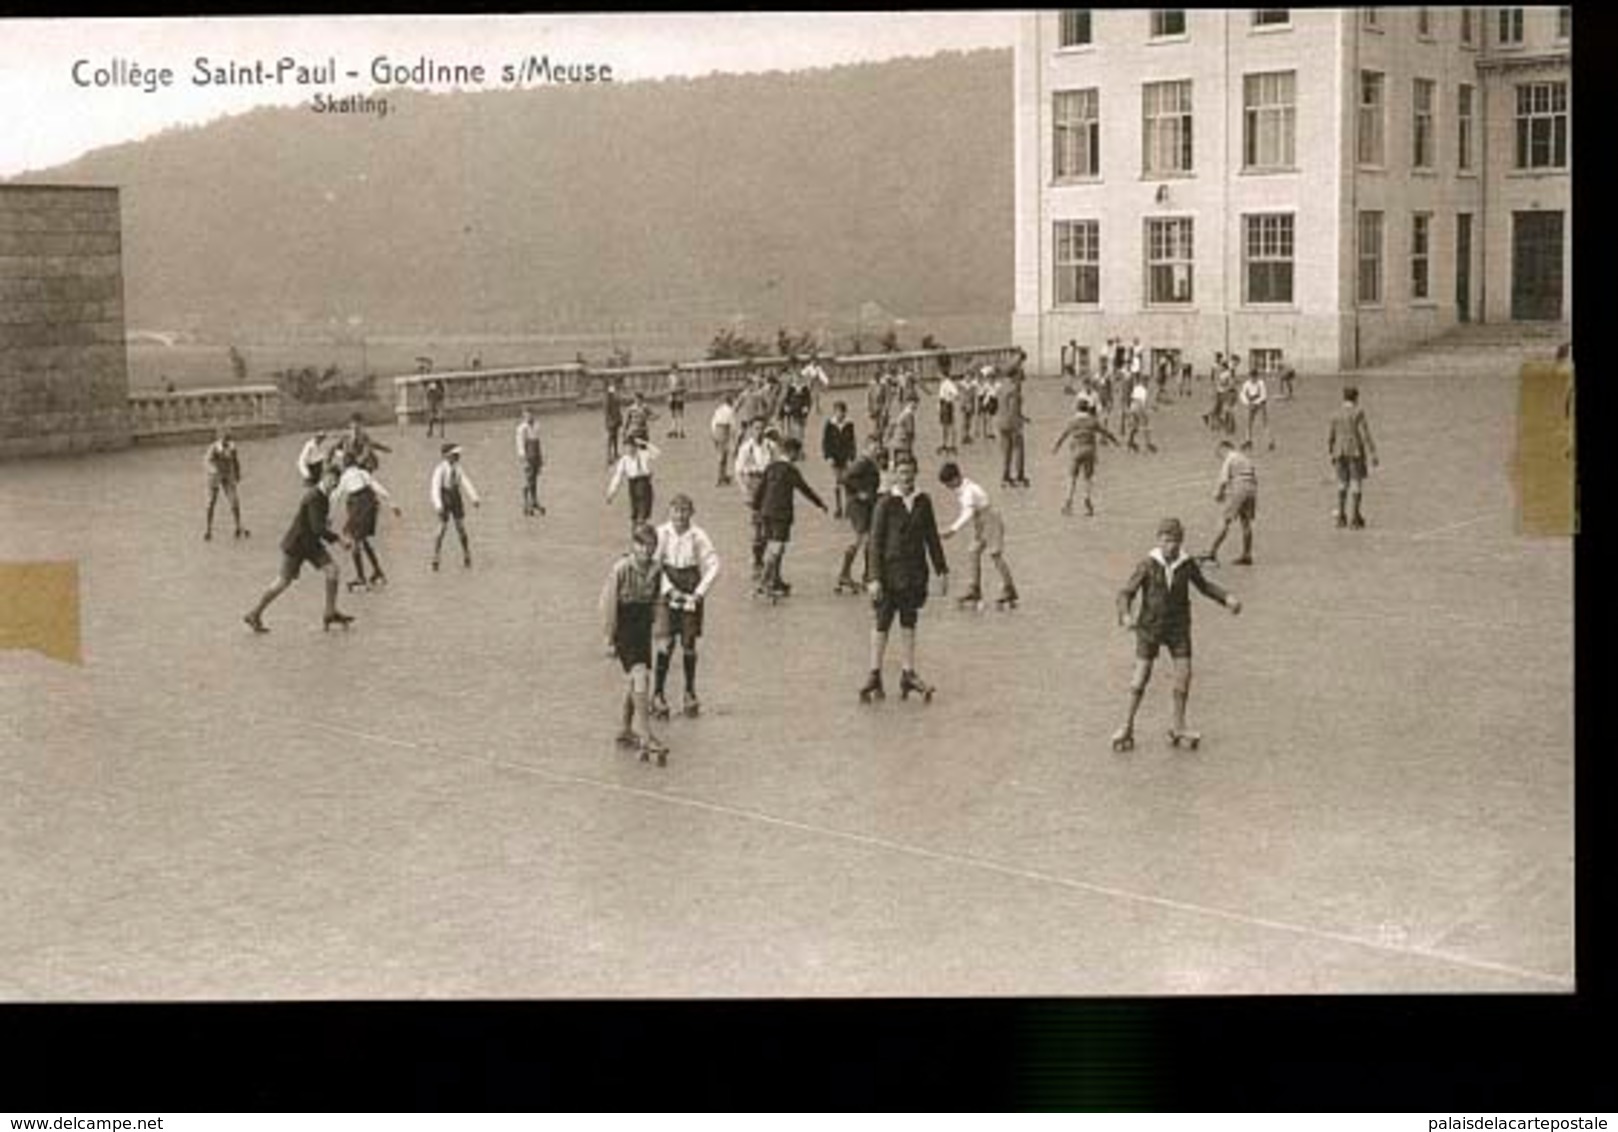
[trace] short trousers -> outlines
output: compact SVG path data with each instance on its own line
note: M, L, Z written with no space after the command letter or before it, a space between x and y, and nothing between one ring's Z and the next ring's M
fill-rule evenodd
M954 420L954 406L952 402L940 402L939 409L939 421L940 425L946 427L952 425Z
M865 535L870 531L873 515L873 502L866 500L851 498L847 502L845 511L853 531L856 535Z
M323 569L332 564L332 559L323 546L318 548L311 554L283 554L281 569L281 578L289 583L297 579L305 562L319 569Z
M765 515L761 515L760 522L763 538L767 541L785 543L790 541L793 520L789 518L784 518Z
M652 513L654 499L653 482L649 476L630 477L628 481L631 510L631 518L634 523L648 521Z
M1136 655L1138 659L1149 661L1155 660L1161 647L1167 647L1172 657L1179 659L1189 659L1192 654L1191 636L1189 626L1180 628L1156 631L1137 628Z
M623 670L627 673L637 665L651 666L651 646L654 603L634 603L628 604L620 602L617 607L617 616L614 635L614 649Z
M1339 456L1334 460L1339 486L1346 486L1352 482L1361 482L1367 477L1366 459L1362 456Z
M979 512L974 520L974 537L971 548L975 551L984 550L993 555L1002 554L1004 549L1004 524L998 513L992 509Z
M1082 475L1085 479L1093 478L1096 464L1096 451L1092 448L1078 451L1072 454L1070 464L1070 477L1076 478Z
M1231 493L1227 496L1225 512L1225 517L1227 521L1242 519L1250 522L1256 519L1256 490L1245 490Z
M458 489L444 488L441 493L443 508L442 513L444 517L458 519L464 517L464 505Z
M368 491L349 497L345 527L345 533L352 539L365 539L373 537L376 532L379 507L374 496Z
M925 586L895 590L883 586L880 600L874 602L876 629L881 632L889 631L896 614L902 627L913 628L917 625L918 611L926 604L927 594Z
M222 476L211 472L208 477L208 488L211 495L222 490L228 497L236 494L237 483L235 479Z
M668 641L677 638L692 646L702 636L703 622L703 605L700 601L695 608L672 609L667 600L658 600L654 610L652 628L653 638L658 641Z

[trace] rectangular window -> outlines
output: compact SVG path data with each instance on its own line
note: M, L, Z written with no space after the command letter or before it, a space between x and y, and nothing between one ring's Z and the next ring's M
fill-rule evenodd
M1362 71L1360 77L1360 92L1358 116L1357 159L1360 165L1382 166L1385 162L1384 131L1384 75L1380 72Z
M1418 37L1426 39L1433 39L1433 30L1432 9L1428 7L1417 7L1416 12L1416 28Z
M1383 215L1381 211L1362 211L1358 218L1358 270L1357 301L1361 304L1375 304L1381 302L1382 226Z
M1099 176L1099 90L1055 91L1053 98L1053 129L1054 176L1057 180Z
M1153 37L1182 36L1186 34L1186 10L1153 9L1150 14L1150 34Z
M1294 255L1294 217L1291 213L1246 215L1244 219L1244 302L1250 304L1289 303L1293 301Z
M1148 286L1147 303L1152 304L1185 304L1193 301L1193 221L1189 218L1147 219L1147 272Z
M1474 17L1473 8L1463 7L1460 11L1460 40L1463 45L1472 46L1475 42Z
M1474 87L1470 84L1463 84L1458 85L1457 98L1457 139L1458 143L1457 166L1459 171L1471 171L1473 167L1473 132L1474 128L1473 109Z
M1363 27L1369 30L1382 31L1382 24L1381 15L1383 10L1379 7L1367 7L1361 9Z
M1426 300L1430 298L1430 250L1431 214L1419 212L1412 215L1411 248L1411 288L1410 295L1412 300Z
M1099 226L1096 220L1058 221L1055 225L1055 252L1053 260L1055 272L1055 302L1059 305L1099 303Z
M1567 82L1522 83L1517 86L1516 129L1516 169L1565 168L1567 164L1568 115L1567 108Z
M1417 169L1432 169L1434 162L1434 121L1435 81L1417 78L1413 83L1413 105L1412 166Z
M1147 176L1191 172L1193 167L1192 128L1192 82L1187 80L1145 84L1143 91L1143 171Z
M1244 167L1248 169L1292 168L1295 164L1295 71L1244 75Z
M1280 372L1283 362L1283 351L1279 348L1252 348L1249 352L1249 368L1252 373L1258 375L1274 375Z
M1290 25L1290 9L1255 9L1252 14L1252 25L1257 27Z
M1497 43L1503 46L1512 46L1521 45L1523 41L1523 8L1499 8L1497 14Z
M1059 14L1059 29L1058 46L1064 48L1092 44L1091 10L1062 10Z
M1557 23L1557 39L1562 40L1568 40L1571 36L1571 22L1572 18L1570 6L1560 6L1558 10Z

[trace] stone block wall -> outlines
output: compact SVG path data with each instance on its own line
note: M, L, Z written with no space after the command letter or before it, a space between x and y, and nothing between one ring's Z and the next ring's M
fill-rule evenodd
M130 443L119 198L117 188L0 184L0 458L123 447Z

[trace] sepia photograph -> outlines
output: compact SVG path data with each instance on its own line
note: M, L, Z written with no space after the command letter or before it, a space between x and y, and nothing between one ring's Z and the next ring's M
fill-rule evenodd
M0 999L1 1003L1212 998L1317 995L1575 995L1574 555L1579 523L1572 322L1572 9L1566 6L0 19Z

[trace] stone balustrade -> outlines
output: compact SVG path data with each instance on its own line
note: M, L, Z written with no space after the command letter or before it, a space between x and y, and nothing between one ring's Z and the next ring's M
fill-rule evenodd
M598 405L609 377L625 397L640 391L649 401L667 398L669 365L596 369L572 363L552 366L445 371L395 377L395 413L401 426L426 420L426 384L436 379L445 385L444 415L461 419L512 414L529 405L540 411ZM879 371L893 365L916 368L926 381L938 377L940 360L947 358L952 373L959 375L982 365L1009 366L1018 353L1013 345L820 358L833 388L862 387ZM677 363L691 400L713 398L742 387L751 374L781 375L788 367L786 358L776 357L745 360L707 360Z
M275 385L245 385L180 391L132 393L127 397L132 438L136 443L155 443L211 437L215 429L222 426L229 427L236 436L275 435L280 431L280 391Z

